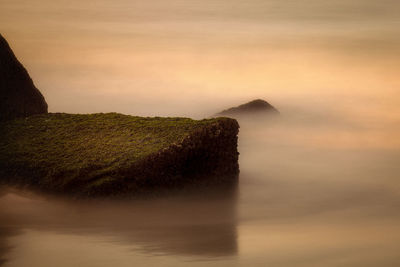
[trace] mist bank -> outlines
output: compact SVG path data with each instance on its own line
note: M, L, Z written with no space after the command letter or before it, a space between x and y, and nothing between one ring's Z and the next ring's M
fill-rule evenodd
M315 103L325 107L335 107L350 115L380 110L380 117L398 116L400 103L398 72L399 68L399 37L398 16L399 4L395 1L317 1L251 1L244 3L237 1L187 1L152 2L118 0L111 3L102 0L95 5L76 1L59 1L55 4L48 0L32 7L29 1L7 1L2 4L0 29L8 40L15 45L16 52L31 74L49 103L49 112L89 113L112 112L143 116L180 116L200 118L219 112L223 108L247 102L257 97L265 99L278 106L311 106Z
M5 189L0 198L0 220L3 230L1 238L4 249L0 253L13 266L24 265L28 260L32 266L40 266L65 253L65 246L53 244L65 244L75 256L57 262L62 266L69 266L78 260L106 265L110 260L121 265L133 261L145 264L163 264L169 266L186 266L189 260L193 266L213 265L230 266L235 264L261 266L266 264L292 266L307 266L314 264L336 267L343 265L338 262L353 266L373 266L385 262L388 266L398 263L397 249L400 238L398 209L400 197L398 188L399 150L388 146L384 139L371 144L361 136L376 127L361 128L351 122L322 114L295 112L267 118L238 119L241 126L239 144L241 173L238 184L229 188L211 188L152 199L129 201L70 200ZM51 257L37 260L36 255L52 247ZM350 133L352 137L345 142L343 131ZM332 138L325 138L328 132Z

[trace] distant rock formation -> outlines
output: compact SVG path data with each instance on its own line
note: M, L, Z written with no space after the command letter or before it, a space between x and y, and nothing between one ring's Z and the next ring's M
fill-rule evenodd
M233 116L249 114L261 114L265 113L274 114L279 114L279 112L277 109L267 102L261 99L257 99L241 105L239 106L230 108L223 111L217 114L217 115L224 116Z
M0 33L0 121L20 117L24 117L36 114L47 113L48 106L43 96L35 86L27 71L15 56L12 50L4 37Z

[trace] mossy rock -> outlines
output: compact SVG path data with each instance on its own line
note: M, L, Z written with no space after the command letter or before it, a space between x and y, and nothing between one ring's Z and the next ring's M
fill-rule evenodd
M155 192L159 189L177 187L201 179L231 177L238 173L238 159L237 144L238 124L235 119L219 118L200 120L194 120L186 118L165 118L157 117L151 118L131 116L114 113L81 115L76 114L50 113L0 122L0 179L3 183L31 187L53 192L85 196L102 195L139 194L145 192Z

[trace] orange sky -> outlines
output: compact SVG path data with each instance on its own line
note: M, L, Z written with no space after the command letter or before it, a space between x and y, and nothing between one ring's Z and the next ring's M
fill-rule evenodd
M45 96L51 112L90 112L111 111L143 115L172 115L200 117L254 98L265 98L282 109L293 106L311 106L361 116L398 118L400 100L398 71L400 67L399 42L400 4L396 1L359 0L355 1L279 1L275 0L231 1L224 0L188 1L132 1L124 0L112 1L55 1L1 0L0 19L0 32L7 38L18 57L28 69L36 84Z

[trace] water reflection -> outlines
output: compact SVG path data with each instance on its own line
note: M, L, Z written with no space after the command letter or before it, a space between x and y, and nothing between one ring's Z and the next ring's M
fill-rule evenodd
M0 266L1 266L7 262L7 255L12 248L12 247L7 241L8 238L17 234L18 234L18 230L17 230L14 228L1 227L0 225Z
M388 137L397 135L396 122L386 119L368 125L354 118L342 117L339 112L334 116L316 115L312 112L298 112L292 113L283 110L279 118L267 118L239 119L241 125L239 144L241 172L239 182L227 187L191 191L157 198L117 201L94 200L90 201L74 201L6 190L0 194L1 259L5 266L111 266L128 266L133 263L140 265L187 266L189 260L191 266L324 266L328 267L357 266L399 266L398 252L400 241L400 192L398 180L400 153L396 141ZM393 125L390 129L380 127L383 123Z
M111 241L134 247L130 248L151 255L185 255L193 257L212 258L235 255L237 251L236 216L237 182L215 188L203 188L198 192L193 191L152 199L115 201L107 200L97 201L83 200L75 201L57 198L52 198L4 189L0 199L0 258L3 263L7 260L7 256L12 248L8 240L17 234L28 235L37 232L43 232L42 239L48 232L63 235L57 242L68 242L68 236L89 236L111 237ZM25 237L25 242L30 239Z

